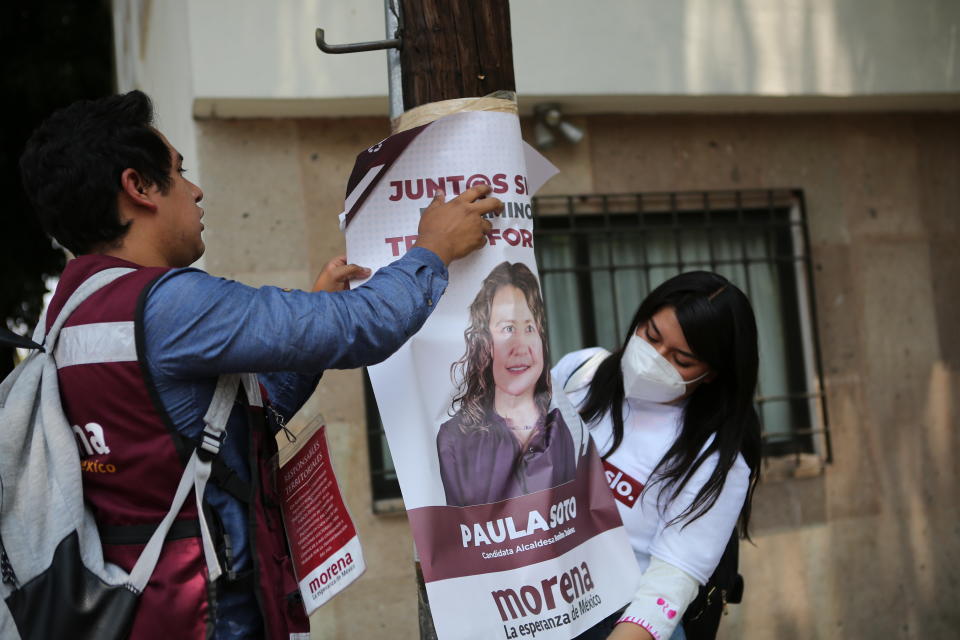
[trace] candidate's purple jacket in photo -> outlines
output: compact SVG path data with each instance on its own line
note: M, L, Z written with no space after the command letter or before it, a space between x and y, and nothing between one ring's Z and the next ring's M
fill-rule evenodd
M574 479L576 471L576 457L573 439L557 408L539 419L530 439L523 449L504 421L495 411L490 411L486 428L471 428L465 432L462 427L460 412L441 426L437 438L441 477L448 506L465 506L491 503L557 486Z

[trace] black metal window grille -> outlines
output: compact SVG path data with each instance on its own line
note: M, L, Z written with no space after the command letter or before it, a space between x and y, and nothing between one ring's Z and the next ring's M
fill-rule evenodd
M554 362L566 353L589 346L617 348L636 308L649 291L673 275L693 269L712 270L728 278L746 293L754 306L760 334L761 363L756 405L763 424L764 452L767 456L813 453L829 462L829 434L823 400L807 229L801 190L746 190L737 191L551 196L534 198L535 245L550 331L549 340ZM364 379L372 489L375 501L401 497L399 486L368 375Z
M368 445L372 494L374 501L374 509L377 510L377 501L389 500L402 497L393 461L390 452L376 400L368 374L364 368L363 378L367 425Z
M764 451L766 456L813 453L829 460L829 436L824 411L811 286L812 279L802 192L798 190L739 191L534 197L535 243L550 332L550 347L554 360L573 350L595 345L617 349L641 300L657 285L680 272L699 269L714 271L728 278L750 297L757 317L761 358L756 404L763 425Z

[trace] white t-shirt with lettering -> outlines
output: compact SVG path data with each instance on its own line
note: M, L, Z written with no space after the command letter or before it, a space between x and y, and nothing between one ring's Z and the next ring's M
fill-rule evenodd
M692 522L687 519L668 526L668 522L686 509L706 482L716 466L718 455L713 453L696 472L676 499L666 502L670 490L666 491L658 506L659 483L637 495L635 489L649 485L652 472L680 433L683 407L628 399L624 404L624 438L620 445L605 462L607 477L612 484L617 504L641 571L645 571L654 556L682 570L702 584L706 583L718 564L736 523L748 489L749 469L742 456L738 455L726 478L718 499L706 513ZM594 368L589 365L570 378L580 365L603 349L592 348L571 353L563 357L553 370L554 378L561 385L569 379L573 384L567 388L567 396L577 408L585 400ZM601 456L609 450L613 440L613 422L609 413L588 427Z

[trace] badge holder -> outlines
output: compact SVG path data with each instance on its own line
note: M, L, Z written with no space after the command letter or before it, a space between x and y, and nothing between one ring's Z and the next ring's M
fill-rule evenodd
M355 581L366 569L356 528L344 502L331 462L323 418L318 416L292 440L288 440L278 451L277 485L287 537L293 560L294 570L308 615Z

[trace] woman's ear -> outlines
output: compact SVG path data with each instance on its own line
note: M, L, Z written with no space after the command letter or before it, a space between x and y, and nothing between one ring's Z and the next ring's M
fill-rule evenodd
M715 371L711 370L710 371L704 379L703 382L706 383L710 383L714 380L715 380L718 374Z
M149 185L137 171L131 168L127 168L121 174L120 180L121 184L121 196L127 199L132 204L136 206L149 208L152 211L156 211L157 206L152 200Z

